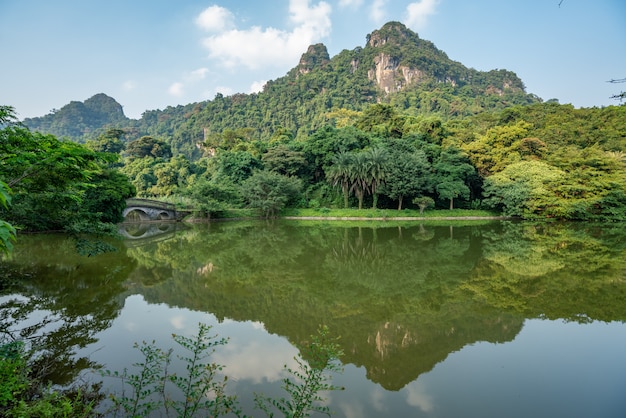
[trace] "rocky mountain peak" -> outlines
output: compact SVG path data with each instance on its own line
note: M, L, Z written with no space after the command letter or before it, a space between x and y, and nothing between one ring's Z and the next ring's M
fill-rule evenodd
M367 46L374 48L380 47L388 44L393 45L401 45L406 43L409 39L413 38L418 39L418 35L407 28L403 23L393 21L395 22L389 22L384 25L378 30L373 31L367 38Z
M330 57L325 44L319 43L309 46L306 52L302 56L300 60L297 69L299 74L306 74L317 68L323 67L330 62Z

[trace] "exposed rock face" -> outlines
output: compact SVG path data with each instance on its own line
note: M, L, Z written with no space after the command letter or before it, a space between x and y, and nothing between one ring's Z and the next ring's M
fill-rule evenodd
M380 29L369 34L366 48L370 53L373 61L372 66L367 73L369 79L375 82L384 96L401 91L411 85L417 85L427 80L451 85L455 87L459 85L481 83L481 79L490 78L491 85L486 88L485 94L502 96L508 91L524 92L524 85L514 72L503 70L493 70L487 73L478 72L450 59L431 42L419 38L418 34L410 30L400 22L389 22Z
M367 47L381 50L374 58L374 67L368 71L368 78L376 83L380 89L386 94L390 94L400 91L408 85L418 83L427 76L423 71L417 68L403 64L401 59L402 55L400 51L403 45L412 41L408 38L415 37L414 41L419 41L419 37L407 29L403 24L396 22L390 22L382 27L381 29L373 32L368 38Z
M387 94L397 92L401 90L406 86L413 83L418 83L424 77L424 73L418 69L408 67L400 64L399 59L384 53L382 53L374 58L375 68L368 70L368 78L376 82L379 88Z

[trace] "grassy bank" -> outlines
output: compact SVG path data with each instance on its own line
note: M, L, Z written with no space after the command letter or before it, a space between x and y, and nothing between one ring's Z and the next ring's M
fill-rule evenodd
M381 220L426 219L431 220L443 219L441 220L457 219L461 220L502 218L500 213L484 210L457 209L449 210L434 210L426 211L422 214L417 210L411 210L409 209L400 211L389 209L338 209L320 208L312 209L308 208L304 209L289 208L282 211L280 215L281 218L321 219L334 220L353 220L364 219ZM258 211L251 209L228 209L219 214L219 218L225 219L240 218L256 218L260 216Z

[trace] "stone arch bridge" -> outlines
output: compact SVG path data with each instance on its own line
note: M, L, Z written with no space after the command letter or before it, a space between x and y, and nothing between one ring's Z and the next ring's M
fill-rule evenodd
M155 200L147 199L131 198L126 200L126 207L122 213L126 221L136 219L141 222L148 221L178 221L189 212L177 211L174 204Z

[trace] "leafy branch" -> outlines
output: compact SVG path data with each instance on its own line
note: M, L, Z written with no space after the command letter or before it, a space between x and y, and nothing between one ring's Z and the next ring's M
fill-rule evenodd
M301 354L294 358L298 365L297 369L288 368L285 364L285 369L292 377L283 379L283 388L291 397L275 399L255 394L255 405L270 417L274 416L273 409L279 410L285 417L292 418L308 417L313 412L318 412L331 416L329 406L323 405L324 397L320 394L324 392L344 389L331 383L333 373L339 373L343 371L338 358L344 355L336 339L330 339L328 327L322 326L318 331L318 335L313 337L311 342L303 352L311 359L307 362Z

